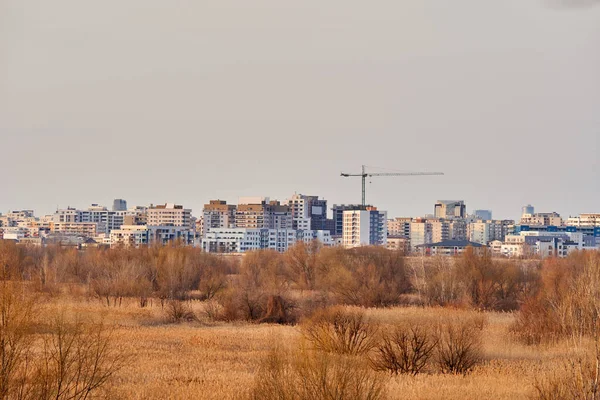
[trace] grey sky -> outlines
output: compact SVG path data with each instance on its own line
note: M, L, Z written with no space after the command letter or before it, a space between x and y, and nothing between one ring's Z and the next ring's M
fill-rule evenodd
M282 199L295 192L322 195L332 203L360 201L360 179L341 178L338 173L359 171L361 164L404 170L446 172L444 177L373 178L366 199L394 216L431 214L436 199L465 199L469 209L491 208L495 217L517 217L521 206L530 202L541 211L600 212L599 150L600 120L600 7L569 9L552 7L542 0L395 0L370 2L346 0L161 1L155 0L0 0L0 149L1 159L0 211L30 207L41 213L51 212L57 205L85 207L94 201L109 205L115 197L126 198L130 205L174 201L193 208L195 215L211 197L236 201L238 196L263 195Z

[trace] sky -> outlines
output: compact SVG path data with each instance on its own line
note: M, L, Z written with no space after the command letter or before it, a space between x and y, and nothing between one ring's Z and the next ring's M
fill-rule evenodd
M465 199L468 210L492 209L496 218L519 218L521 207L530 202L539 211L556 211L567 216L585 212L600 212L600 6L565 7L556 0L384 0L377 1L333 0L284 1L280 0L107 0L91 2L76 0L0 0L0 212L16 209L35 209L37 214L51 213L58 207L86 207L94 202L111 206L113 198L125 198L130 205L171 202L182 204L198 215L207 200L220 198L235 203L240 196L265 196L282 200L295 192L323 196L331 203L360 203L360 178L340 178L340 172L360 172L361 165L376 166L369 171L443 171L445 176L374 177L367 182L367 202L387 211L389 217L431 214L436 199Z

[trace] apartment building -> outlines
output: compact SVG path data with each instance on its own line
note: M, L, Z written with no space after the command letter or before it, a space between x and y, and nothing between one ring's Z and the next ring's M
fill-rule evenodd
M91 238L97 236L97 224L90 222L52 222L50 225L50 232L52 233L66 235L81 236Z
M212 228L231 228L235 227L236 221L235 219L236 215L236 205L227 204L227 202L222 200L210 200L209 204L205 204L202 213L202 226L200 232L201 236L205 235L207 229Z
M235 225L237 228L258 229L292 229L293 223L292 213L289 206L285 205L281 205L278 201L270 201L268 197L245 197L240 199L235 214Z
M214 253L243 253L254 250L269 249L281 252L285 252L298 241L309 242L315 240L319 240L323 245L328 246L333 245L329 231L310 231L312 230L301 231L290 229L268 229L264 228L258 229L250 228L209 228L201 241L201 246L204 251Z
M292 214L293 222L292 228L298 230L325 230L327 227L327 201L323 199L319 199L318 196L311 196L300 194L295 194L283 202L289 207Z
M555 212L551 212L549 213L545 213L523 214L520 221L521 225L532 225L536 226L540 225L545 226L563 226L563 220L559 214Z
M366 210L373 207L372 205L365 206L358 204L343 204L339 205L335 205L332 207L333 217L333 228L332 235L341 237L343 235L344 213L346 211L353 211Z
M431 223L425 218L415 218L410 224L410 248L412 252L417 251L417 246L432 242L433 235Z
M600 213L585 213L575 217L568 217L566 224L567 226L584 227L600 227Z
M388 236L395 236L410 237L410 226L413 219L409 217L396 217L398 218L388 220L387 225L388 232Z
M378 245L385 246L387 242L387 213L384 211L379 211L374 207L370 207L366 210L347 210L343 212L343 231L342 238L343 246L348 248L361 246L374 245Z
M115 229L110 232L110 247L137 247L149 244L149 232L147 226L141 225L124 225L119 229Z
M476 222L472 222L468 224L467 233L468 240L485 245L495 240L504 241L510 226L514 224L514 221L509 220L485 221L480 220Z
M159 226L182 227L193 230L191 214L191 209L186 209L181 205L177 205L173 203L167 203L163 205L150 206L147 210L147 216L148 226Z

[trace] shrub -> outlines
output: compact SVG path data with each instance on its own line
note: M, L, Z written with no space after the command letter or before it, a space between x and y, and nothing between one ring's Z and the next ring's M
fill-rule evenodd
M541 286L538 292L527 298L512 329L521 339L528 343L536 343L552 341L567 337L579 341L586 336L592 336L596 328L596 323L600 318L600 252L581 252L563 260L551 259L544 262L541 272Z
M286 352L280 349L275 349L264 360L255 379L255 383L250 395L250 399L273 400L287 399L302 400L327 399L377 400L385 398L384 382L378 374L368 369L362 361L356 357L339 355L315 351L299 350L292 353Z
M407 323L396 327L392 332L387 332L383 333L380 342L376 347L375 353L370 359L372 367L376 370L389 372L397 375L398 373L416 375L424 370L431 358L438 343L437 337L428 326Z
M303 330L304 337L312 344L314 348L322 351L350 355L359 355L364 354L371 350L376 344L376 334L378 330L374 324L368 322L362 310L348 310L341 307L333 307L316 313L313 317L304 323Z
M437 327L437 363L439 368L442 373L458 374L465 374L472 370L473 367L481 361L482 357L481 341L482 339L482 331L484 324L484 319L476 317L457 317L446 320Z
M192 310L189 304L183 302L178 300L169 301L165 310L166 317L168 321L173 323L177 323L185 321L189 322L197 320L196 316Z
M130 359L128 355L114 349L112 342L112 330L102 323L67 322L65 315L58 315L51 324L51 335L45 338L43 347L41 360L32 374L33 380L33 386L30 391L32 398L45 400L56 399L65 399L82 400L90 398L93 394L106 385L110 378L128 363Z

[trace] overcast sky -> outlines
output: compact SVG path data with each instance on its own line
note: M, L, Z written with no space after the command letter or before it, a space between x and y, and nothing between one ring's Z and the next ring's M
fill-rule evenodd
M239 196L260 195L283 199L296 192L323 196L331 203L360 203L360 178L340 178L340 172L358 172L362 164L404 171L444 171L445 177L374 177L367 187L367 201L395 216L414 216L432 213L436 199L465 199L468 209L492 209L496 218L517 218L524 203L533 203L538 211L557 211L565 215L600 211L600 7L563 8L543 0L390 0L386 1L320 0L283 1L279 0L161 0L0 0L0 212L29 207L42 214L67 206L85 207L93 202L110 205L115 197L128 199L129 205L168 202L182 203L199 215L202 205L214 197L236 202Z

